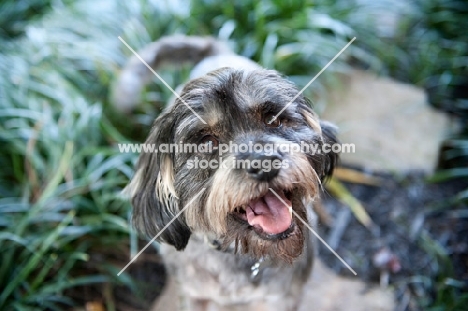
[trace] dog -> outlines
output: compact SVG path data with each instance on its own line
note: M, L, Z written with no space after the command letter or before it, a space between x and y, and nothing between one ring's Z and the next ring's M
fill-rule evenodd
M322 183L333 172L339 154L299 150L292 148L301 144L320 146L337 143L334 126L319 119L312 109L309 101L301 95L296 86L274 70L264 69L249 59L236 55L224 44L211 37L169 36L150 44L137 53L147 64L156 69L165 63L178 64L191 61L194 65L190 79L155 121L145 143L160 146L189 144L201 148L187 152L154 152L140 154L135 174L125 190L133 206L133 224L141 233L151 238L157 235L162 244L160 250L172 281L176 288L176 297L166 295L166 299L175 302L174 310L298 310L302 288L312 269L315 243L309 229L314 221L312 203L319 195ZM114 102L121 111L131 111L136 105L143 86L149 82L152 74L137 56L131 58L122 71L115 88ZM254 166L254 161L276 165ZM201 167L202 162L220 165ZM265 147L251 150L239 146ZM239 160L252 165L234 165ZM226 150L226 145L239 147ZM281 147L267 150L267 146Z

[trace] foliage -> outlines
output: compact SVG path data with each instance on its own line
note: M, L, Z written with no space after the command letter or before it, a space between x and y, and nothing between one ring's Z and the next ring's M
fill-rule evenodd
M127 254L125 244L129 231L127 220L128 206L117 199L117 194L132 173L131 165L134 155L120 154L108 143L120 138L111 135L118 130L106 121L99 99L105 98L108 84L121 56L111 52L117 50L117 43L107 35L118 32L113 25L118 19L112 19L113 14L107 14L107 24L79 5L45 15L42 19L24 28L24 35L2 41L0 59L1 72L0 81L1 107L0 114L0 141L4 151L0 155L0 243L1 247L0 256L0 310L58 309L65 305L71 305L73 301L64 295L65 290L80 285L111 281L118 283L125 279L114 278L116 269L107 263L89 262L96 250L104 253L119 249L122 254ZM19 1L15 9L13 2L2 3L14 12L21 10L25 2ZM79 271L85 266L89 271L85 273ZM95 32L97 28L103 29L103 33Z

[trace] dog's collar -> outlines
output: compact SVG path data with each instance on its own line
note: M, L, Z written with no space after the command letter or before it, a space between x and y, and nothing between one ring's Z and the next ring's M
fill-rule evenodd
M205 244L206 244L211 248L218 251L226 253L230 253L234 254L235 253L233 245L228 247L223 249L222 244L219 240L212 238L211 238L207 235L203 235L203 240Z
M204 239L206 244L207 244L212 248L216 250L224 252L228 252L229 248L225 250L222 249L221 244L222 243L215 239L209 239L206 235Z
M265 263L265 261L264 256L253 263L250 267L250 279L253 283L257 283L260 280L261 276L261 270ZM204 239L205 243L213 249L226 253L234 253L234 249L233 247L229 247L225 249L222 248L222 246L221 242L215 239L211 239L207 236L205 234Z

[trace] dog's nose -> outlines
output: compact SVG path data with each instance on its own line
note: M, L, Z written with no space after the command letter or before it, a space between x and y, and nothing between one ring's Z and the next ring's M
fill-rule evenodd
M251 177L263 182L270 181L278 175L280 169L278 163L281 163L281 158L277 155L267 155L255 153L250 155L249 155L248 159L250 163L250 165L246 170ZM258 165L252 165L254 159L259 161ZM275 163L272 162L275 161Z

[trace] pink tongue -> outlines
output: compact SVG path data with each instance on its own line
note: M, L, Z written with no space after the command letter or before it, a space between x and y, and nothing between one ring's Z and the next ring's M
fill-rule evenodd
M246 210L247 220L250 225L260 227L266 234L278 234L287 230L290 226L292 221L292 217L288 207L291 206L291 202L285 197L283 191L277 193L284 202L284 204L274 193L268 192L264 197L252 200ZM284 205L285 202L288 206Z

